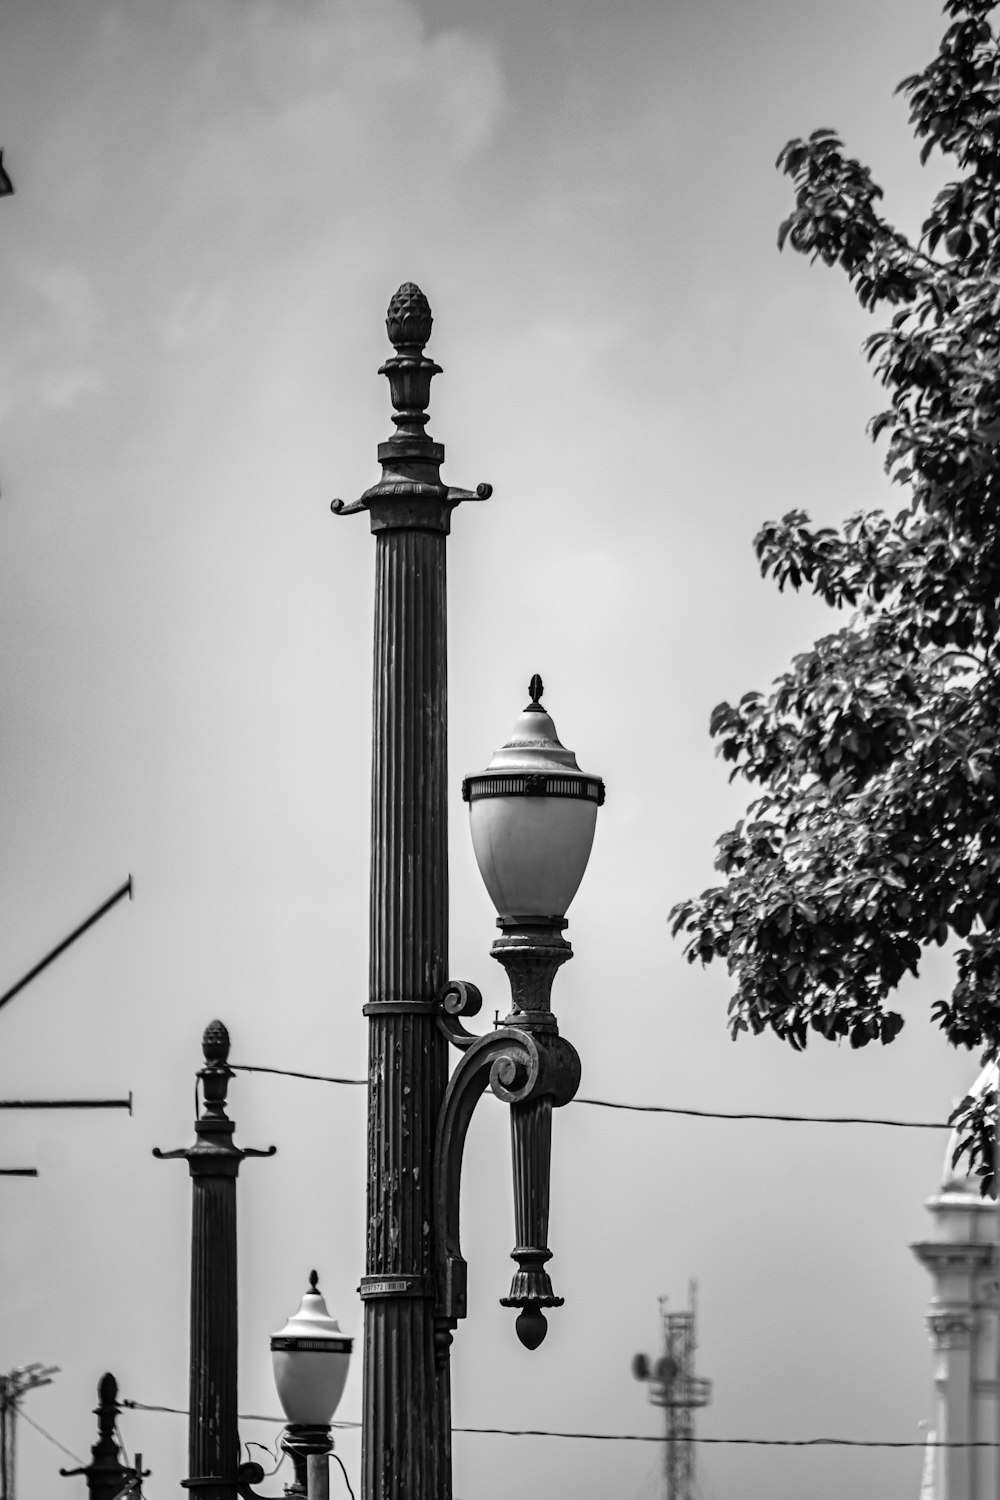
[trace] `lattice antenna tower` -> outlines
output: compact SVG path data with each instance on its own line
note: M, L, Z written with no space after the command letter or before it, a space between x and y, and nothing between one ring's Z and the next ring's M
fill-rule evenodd
M632 1368L634 1377L647 1383L650 1403L664 1411L665 1431L663 1466L663 1493L666 1500L694 1500L695 1465L694 1450L694 1410L710 1404L711 1382L695 1375L696 1327L696 1282L689 1282L688 1310L669 1313L666 1296L659 1299L661 1321L662 1353L653 1360L641 1353L634 1356Z

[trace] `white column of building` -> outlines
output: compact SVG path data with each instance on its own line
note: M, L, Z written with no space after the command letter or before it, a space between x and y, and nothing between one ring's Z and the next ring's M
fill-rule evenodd
M996 1204L980 1197L978 1183L950 1165L957 1140L952 1135L946 1153L941 1191L926 1204L933 1221L931 1238L910 1248L932 1277L932 1291L927 1321L934 1350L935 1410L931 1426L938 1442L960 1444L996 1444L1000 1437L997 1369L1000 1358L1000 1311L997 1282L998 1257ZM935 1453L933 1500L997 1500L1000 1495L1000 1466L997 1447L964 1447L938 1448ZM976 1090L992 1083L995 1072L987 1069L975 1085Z

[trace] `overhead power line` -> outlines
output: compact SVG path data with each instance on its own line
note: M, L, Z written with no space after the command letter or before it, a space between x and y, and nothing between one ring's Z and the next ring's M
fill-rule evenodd
M692 1108L624 1103L586 1097L579 1097L572 1102L622 1110L653 1113L661 1113L717 1119L775 1121L781 1122L878 1125L891 1127L942 1130L954 1128L945 1122L929 1122L909 1121L878 1117L821 1116L751 1112L708 1111Z
M120 1406L130 1409L146 1412L189 1416L188 1409L175 1408L164 1405L144 1403L140 1401L121 1397ZM237 1419L241 1421L259 1421L287 1426L287 1418L261 1414L243 1413ZM330 1424L334 1427L349 1428L359 1427L361 1423L339 1422L335 1421Z
M954 1128L946 1122L910 1121L878 1117L820 1116L755 1112L714 1111L692 1108L619 1102L589 1097L577 1097L571 1103L635 1112L667 1114L712 1119L773 1121L779 1122L876 1125L903 1128L938 1130L949 1130ZM367 1079L336 1077L263 1066L229 1063L234 1070L252 1073L263 1073L351 1086L366 1086Z
M828 1446L899 1449L932 1447L939 1448L997 1448L1000 1443L989 1441L954 1442L922 1439L905 1441L869 1440L829 1437L794 1439L698 1437L690 1439L695 1442L716 1445L791 1447ZM466 1434L521 1436L621 1442L663 1443L669 1439L662 1435L531 1429L506 1429L498 1427L454 1426L451 1431ZM187 1410L122 1398L121 1403L127 1409L187 1416ZM286 1418L253 1414L241 1414L240 1421L257 1420L286 1426ZM361 1422L334 1421L331 1426L341 1429L359 1429Z
M367 1086L367 1079L348 1078L302 1072L257 1065L241 1065L230 1062L229 1066L236 1071L242 1071L250 1073L264 1073L290 1077L312 1081L320 1081L335 1084L351 1086Z
M899 1449L932 1447L947 1448L998 1448L1000 1443L993 1441L954 1442L931 1440L893 1441L822 1437L802 1439L732 1438L702 1436L692 1436L689 1441L702 1444L721 1445L783 1447L802 1447L825 1446ZM583 1440L665 1443L670 1440L664 1435L596 1433L532 1429L509 1429L482 1427L453 1427L454 1432L500 1435L547 1437Z
M18 1416L24 1420L48 1441L66 1455L79 1464L83 1465L83 1460L64 1445L30 1416L24 1409L19 1407Z

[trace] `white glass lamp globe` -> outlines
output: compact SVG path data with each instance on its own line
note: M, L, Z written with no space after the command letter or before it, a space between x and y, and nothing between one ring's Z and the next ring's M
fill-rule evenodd
M605 790L602 778L581 772L574 754L560 743L552 720L540 703L543 684L536 674L528 690L532 700L517 720L510 739L495 753L485 772L464 778L463 797L469 804L472 841L480 872L501 920L557 921L563 918L582 880L592 848L598 807L604 803Z
M317 1272L310 1274L310 1287L303 1297L299 1309L270 1341L275 1382L280 1401L289 1423L299 1425L329 1425L340 1401L346 1381L353 1341L329 1315L324 1298L319 1291Z

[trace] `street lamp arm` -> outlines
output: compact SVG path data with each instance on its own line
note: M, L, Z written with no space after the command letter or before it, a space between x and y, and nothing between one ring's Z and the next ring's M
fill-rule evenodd
M448 1085L437 1126L434 1162L434 1200L437 1297L436 1318L449 1331L467 1313L467 1268L460 1246L460 1185L465 1140L475 1107L488 1087L511 1108L515 1214L517 1243L512 1256L520 1266L504 1304L522 1308L516 1331L527 1347L536 1347L546 1333L541 1307L560 1305L543 1266L550 1257L547 1242L552 1107L568 1103L579 1086L580 1064L576 1050L553 1029L537 1030L509 1024L473 1041L458 1043L465 1048ZM451 1335L445 1334L437 1344L445 1358Z

